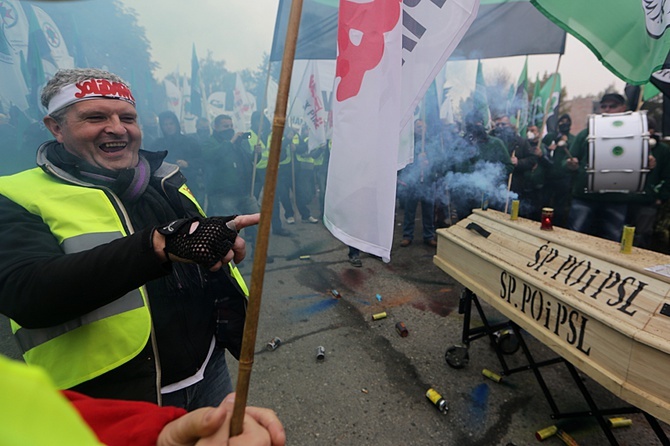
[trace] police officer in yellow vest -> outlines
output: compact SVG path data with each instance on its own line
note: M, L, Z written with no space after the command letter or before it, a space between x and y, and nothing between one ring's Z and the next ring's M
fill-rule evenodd
M110 72L94 69L60 70L46 85L40 98L48 113L43 122L56 139L42 144L37 151L37 168L0 178L0 312L11 318L13 331L27 363L42 366L60 389L72 389L91 396L149 401L191 409L217 405L232 388L223 349L239 354L248 290L234 264L244 259L245 245L235 230L258 222L258 215L205 218L177 166L163 162L167 152L140 151L141 137L133 95L125 81Z

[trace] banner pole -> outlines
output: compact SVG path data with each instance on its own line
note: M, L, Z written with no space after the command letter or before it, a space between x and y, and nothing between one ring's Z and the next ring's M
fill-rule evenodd
M283 56L272 130L272 137L266 174L257 241L252 270L250 294L239 362L239 368L233 414L230 427L230 436L236 436L243 432L243 424L254 357L254 353L260 309L265 266L266 264L273 207L283 132L286 119L286 113L293 63L296 48L303 1L299 0L292 0L285 45Z

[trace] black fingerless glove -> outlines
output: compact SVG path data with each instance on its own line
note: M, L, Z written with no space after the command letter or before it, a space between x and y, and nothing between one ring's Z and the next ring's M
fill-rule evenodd
M174 257L210 268L223 258L232 247L237 236L237 231L228 227L227 223L233 220L237 216L217 217L204 218L198 217L176 220L164 226L155 228L159 233L165 236L165 246L164 250L168 258Z

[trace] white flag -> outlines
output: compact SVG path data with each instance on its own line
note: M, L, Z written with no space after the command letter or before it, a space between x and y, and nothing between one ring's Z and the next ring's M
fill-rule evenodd
M326 192L324 223L333 234L344 243L380 257L388 263L393 235L394 207L387 204L395 202L396 165L399 140L401 69L401 0L393 0L364 3L340 0L338 34L338 53L333 103L333 137Z
M236 131L241 132L249 130L251 125L250 122L252 113L255 109L255 103L251 102L248 94L245 88L240 75L238 73L236 77L236 83L233 92L234 97L233 110L233 124Z
M263 112L271 123L273 119L276 106L276 100L278 92L278 86L277 82L269 78L266 93L266 106Z
M48 14L38 7L32 6L39 25L43 32L49 47L53 61L58 69L74 68L74 59L70 55L62 35L55 23Z
M12 50L18 56L22 51L25 58L27 57L28 37L29 28L27 18L19 0L0 0L0 11L2 22L2 26L7 40Z
M319 76L316 61L310 60L307 65L303 81L298 87L296 102L291 113L301 115L303 122L308 126L308 150L310 151L326 144L326 134L327 116L323 102L321 89L319 85Z
M416 106L425 94L430 85L444 66L448 58L456 47L476 17L479 6L479 0L447 0L443 2L416 1L404 3L403 32L404 41L402 59L403 68L402 73L402 106L403 114L400 124L401 128L409 127L413 128L413 112Z
M480 0L447 0L440 2L408 2L403 6L400 0L375 0L362 3L355 0L340 0L338 31L338 53L333 118L333 140L326 191L324 221L329 230L343 242L389 261L394 227L396 172L398 161L408 158L399 152L401 130L409 125L415 108L428 87L476 16Z
M0 96L0 102L3 110L6 114L9 110L11 105L15 105L22 111L27 109L28 105L26 97L28 91L18 60L2 32L0 28L0 84L2 88Z
M167 109L173 112L179 118L181 114L182 104L182 96L181 91L178 86L169 80L165 79L163 82L165 87L167 100Z
M217 116L222 114L226 114L225 105L226 107L226 93L221 91L217 91L210 94L207 101L208 105L209 118L212 122Z

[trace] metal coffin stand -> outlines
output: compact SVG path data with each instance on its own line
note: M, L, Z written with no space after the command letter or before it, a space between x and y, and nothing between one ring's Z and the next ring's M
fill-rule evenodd
M531 370L540 384L556 417L572 415L559 413L539 371L545 366L564 361L573 376L577 376L574 367L632 407L629 412L646 412L656 419L670 423L670 381L666 378L670 365L670 256L635 248L629 253L620 253L620 244L559 228L544 231L539 223L521 218L512 221L509 215L491 210L473 210L471 215L448 228L437 230L438 247L433 263L468 289L461 306L466 317L461 348L452 347L447 357L452 366L467 362L467 344L481 337L497 339L495 332L506 328L514 333L524 353L527 365L520 370ZM519 333L519 328L549 348L559 359L547 363L534 361ZM487 320L476 299L499 312L508 322L502 325L485 323L484 328L470 328L473 301L482 321ZM602 416L612 412L598 409L587 391L582 391L589 405L588 414L600 416L599 424L606 427ZM508 375L517 371L509 368L498 350L503 372ZM607 438L616 445L610 431ZM579 389L582 380L574 380Z
M490 323L476 295L466 287L460 296L459 313L464 315L461 344L448 347L445 353L445 359L448 365L457 369L463 368L468 364L469 356L468 350L471 342L481 338L488 337L502 368L500 376L510 376L517 373L531 371L540 387L545 398L551 409L550 417L555 420L573 418L594 417L611 445L618 446L619 444L604 416L638 413L643 414L657 437L663 446L670 446L670 441L657 420L646 412L633 406L605 409L599 408L575 367L569 362L559 356L545 361L536 361L524 339L520 327L511 320L494 324ZM561 363L565 364L574 383L579 390L590 410L581 412L561 412L552 395L547 384L542 375L541 368ZM511 369L506 362L505 355L513 354L520 348L527 364ZM471 327L473 303L483 326ZM507 344L503 343L498 335L501 330L511 330L514 338L507 337Z

